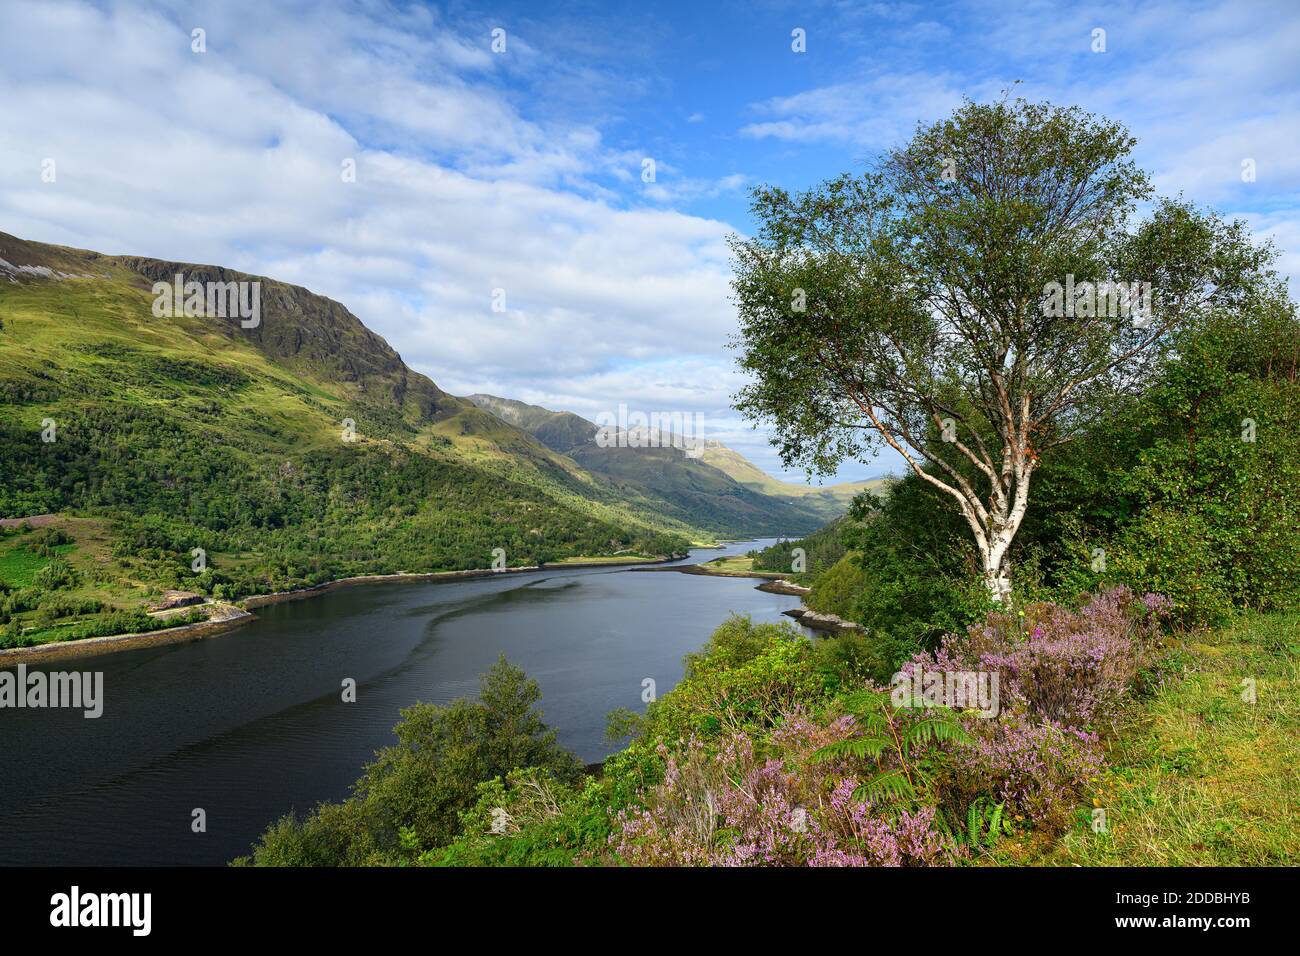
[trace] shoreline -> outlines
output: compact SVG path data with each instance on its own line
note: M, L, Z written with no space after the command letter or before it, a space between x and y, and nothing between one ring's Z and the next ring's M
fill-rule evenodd
M811 593L812 588L801 585L795 584L782 577L781 579L771 580L757 586L757 589L770 593L775 593L793 596L804 597Z
M793 618L799 625L819 632L835 634L862 630L861 625L855 622L847 621L832 614L825 614L811 610L802 604L800 607L782 612L783 615Z
M235 629L257 616L233 604L216 603L211 605L217 609L207 620L152 631L102 636L71 641L55 641L30 647L0 649L0 668L21 664L38 663L94 656L126 650L165 645L209 638Z
M383 583L429 583L552 570L625 567L667 563L684 557L670 555L649 559L614 561L590 561L547 564L500 569L471 569L452 571L351 576L304 588L252 596L231 602L214 602L209 604L218 610L206 620L153 631L103 636L72 641L56 641L29 647L0 649L0 668L19 665L94 656L121 651L206 639L228 632L256 619L253 609L315 597L339 588L357 585Z

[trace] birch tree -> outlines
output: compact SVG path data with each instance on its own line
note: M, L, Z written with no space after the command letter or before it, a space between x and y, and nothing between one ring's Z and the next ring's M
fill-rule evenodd
M1177 329L1213 308L1230 307L1251 294L1268 254L1253 248L1241 224L1226 224L1179 201L1153 201L1147 176L1128 158L1135 141L1122 126L1081 110L1005 98L987 106L968 102L945 121L919 128L912 139L859 175L845 175L802 193L766 186L753 191L754 238L732 238L740 363L750 376L736 403L747 417L773 425L783 462L828 475L844 460L893 449L917 477L943 492L969 524L988 591L996 602L1011 597L1010 549L1029 506L1033 475L1045 451L1074 437L1124 395L1139 392L1161 361Z

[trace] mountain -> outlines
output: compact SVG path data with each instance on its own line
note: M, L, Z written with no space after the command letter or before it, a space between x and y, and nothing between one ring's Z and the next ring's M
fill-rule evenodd
M76 607L132 608L164 588L182 588L229 597L313 584L345 575L487 567L498 548L512 567L582 555L666 554L711 535L665 512L659 499L614 483L410 369L389 345L337 302L293 285L220 267L99 253L31 242L0 234L0 519L52 514L38 537L0 527L0 627L11 614L44 613L47 620ZM179 275L206 288L248 293L258 283L257 311L207 315L205 300L185 315L186 290L171 311L154 287ZM57 601L47 601L32 571L52 562L58 571Z
M492 395L478 394L467 397L471 402L526 431L553 450L565 454L585 470L608 477L620 487L663 499L667 515L726 534L750 533L780 535L808 532L845 513L855 493L877 487L881 482L862 482L815 488L783 482L771 478L738 453L715 441L706 441L702 455L693 458L677 447L601 447L596 440L598 426L579 416Z
M518 401L485 394L468 395L468 401L532 435L552 450L562 453L566 453L578 446L594 442L598 429L595 424L574 414L566 412L554 412L547 409Z
M775 498L793 500L813 510L827 521L832 521L845 513L855 496L865 491L879 493L889 479L875 479L822 486L806 485L782 481L767 474L735 451L718 442L708 441L700 459L728 475L741 484L753 490Z

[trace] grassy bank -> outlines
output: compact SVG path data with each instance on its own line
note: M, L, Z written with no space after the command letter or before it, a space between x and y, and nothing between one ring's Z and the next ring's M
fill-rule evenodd
M1235 625L1190 638L1170 654L1158 685L1128 708L1122 724L1107 749L1110 770L1097 781L1094 799L1107 813L1107 831L1095 834L1088 818L1048 848L1008 840L995 857L999 862L1091 866L1295 865L1300 851L1300 614L1251 615ZM1249 681L1254 681L1254 703L1248 699Z

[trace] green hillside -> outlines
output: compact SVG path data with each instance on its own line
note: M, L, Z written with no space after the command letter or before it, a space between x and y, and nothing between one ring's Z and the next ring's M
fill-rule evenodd
M681 449L671 447L649 448L601 447L592 443L571 449L568 455L586 470L605 476L626 493L658 497L663 501L664 514L679 521L705 528L719 535L735 537L805 532L815 528L822 522L816 512L793 501L770 497L745 486L700 460L686 457Z
M9 526L0 539L0 628L40 640L72 632L65 626L115 611L133 611L164 588L183 588L227 598L301 586L353 574L488 567L498 547L513 567L581 555L670 553L708 536L661 512L660 503L629 493L468 402L442 392L339 304L297 287L220 268L103 255L0 236L0 519L52 514L56 531L69 540L57 554L33 532ZM261 281L261 325L245 330L236 318L155 317L151 285L181 272L197 281ZM205 551L206 570L192 571L194 548Z

